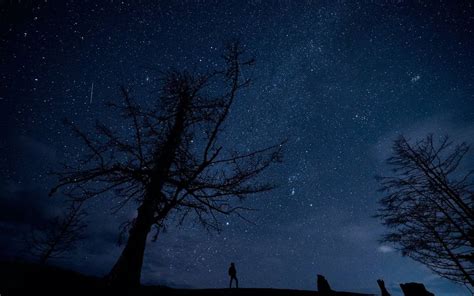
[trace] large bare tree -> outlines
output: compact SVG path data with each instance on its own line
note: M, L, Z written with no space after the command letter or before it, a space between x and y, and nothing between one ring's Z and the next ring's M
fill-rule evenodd
M145 246L150 232L155 227L155 238L170 217L177 217L181 220L193 213L204 226L214 229L219 228L218 214L242 216L242 211L247 209L235 201L253 194L271 190L275 186L259 177L272 163L281 161L283 142L257 150L240 152L233 149L223 149L222 132L231 107L239 91L249 85L250 80L242 78L242 69L255 64L253 59L244 59L244 52L237 42L226 46L222 69L203 74L175 71L165 74L155 107L144 107L137 103L126 88L121 88L122 103L109 105L123 115L123 120L129 121L130 133L123 136L118 130L96 123L96 137L92 137L74 125L70 124L77 136L81 138L89 152L77 163L67 165L64 170L58 173L59 183L51 192L61 189L69 196L78 200L87 200L111 191L120 199L120 207L130 201L138 203L137 215L128 225L128 239L122 253L107 278L113 285L139 286ZM232 147L239 143L227 143Z
M380 207L377 215L390 230L381 240L393 244L405 255L424 264L439 275L448 279L474 287L474 210L473 171L460 167L469 149L466 143L456 145L447 137L440 138L439 141L434 140L432 134L422 140L412 143L402 136L395 141L393 147L393 155L386 161L392 169L392 176L378 177L382 186L381 191L386 193L380 201Z

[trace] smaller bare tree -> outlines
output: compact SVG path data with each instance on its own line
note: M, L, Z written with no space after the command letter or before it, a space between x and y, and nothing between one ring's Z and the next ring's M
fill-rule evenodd
M474 287L474 181L472 177L474 171L462 172L459 166L469 150L469 146L465 143L456 145L445 136L437 144L430 135L422 140L412 144L402 136L395 141L393 147L393 155L386 161L392 168L392 176L378 178L381 184L381 192L386 193L380 201L380 207L377 215L390 230L381 241L393 244L405 255L425 265L442 277Z
M84 220L86 216L86 212L82 207L83 202L78 202L74 201L70 205L62 216L58 216L50 220L44 225L32 230L32 231L27 239L28 249L33 256L38 258L40 263L42 264L46 263L49 259L56 258L64 258L67 253L75 249L78 242L85 238L84 232L87 225Z

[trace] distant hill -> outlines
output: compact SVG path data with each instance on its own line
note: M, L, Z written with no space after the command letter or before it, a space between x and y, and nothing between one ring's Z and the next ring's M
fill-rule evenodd
M318 296L317 292L313 291L280 289L256 288L224 289L177 289L161 286L143 286L138 289L131 291L125 291L121 290L117 291L108 288L100 278L91 276L87 276L73 271L51 266L43 266L35 264L27 263L0 262L0 295L4 296L27 295L61 295L70 296L109 295L166 296L176 296L180 295L191 296L259 296L263 295L274 296ZM362 294L346 292L337 292L336 295L341 296L364 296L369 294Z
M170 294L165 295L181 295L198 296L202 295L217 296L260 296L264 295L275 296L317 296L318 292L314 291L300 290L280 289L259 288L241 288L237 289L173 289ZM371 294L363 294L347 292L336 292L336 296L366 296Z

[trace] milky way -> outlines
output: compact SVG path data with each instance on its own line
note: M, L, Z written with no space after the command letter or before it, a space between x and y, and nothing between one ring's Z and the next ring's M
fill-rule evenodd
M280 186L274 191L246 200L245 204L260 210L248 214L252 224L233 217L224 217L222 233L209 233L191 221L183 226L170 226L157 242L148 244L142 278L143 283L164 284L179 287L224 287L228 284L227 269L231 261L236 263L241 287L316 289L316 274L324 274L334 289L377 293L376 279L383 278L394 295L400 293L398 282L421 281L436 295L467 295L467 290L437 277L423 266L403 257L390 246L380 245L377 240L385 229L373 216L377 208L378 188L374 176L388 171L383 160L390 155L391 142L400 132L414 139L432 133L469 141L474 138L474 89L473 85L474 45L474 8L468 4L409 4L402 1L373 1L369 4L350 1L255 1L245 3L238 1L132 1L37 1L0 1L0 116L2 125L0 200L0 250L3 258L21 257L21 235L30 225L56 215L62 202L60 197L49 199L46 194L55 180L46 173L61 162L71 160L81 154L81 145L61 123L66 116L88 132L97 119L126 131L129 127L105 106L105 102L119 99L118 85L127 85L138 100L145 104L153 100L160 73L173 68L200 71L213 68L219 61L225 40L238 38L258 63L244 76L253 79L253 85L240 95L231 112L225 135L226 146L250 150L288 137L284 163L275 167L265 176ZM116 243L120 223L135 215L133 206L115 215L110 213L110 198L90 201L88 237L69 258L54 263L90 274L104 275L111 267L122 249Z

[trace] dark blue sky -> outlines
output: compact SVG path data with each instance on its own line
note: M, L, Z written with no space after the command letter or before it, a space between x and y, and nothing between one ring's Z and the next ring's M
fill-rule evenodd
M289 138L284 163L268 172L267 177L281 185L278 189L245 203L261 210L251 215L256 226L231 217L221 234L209 233L192 223L182 227L171 227L157 242L148 244L142 282L194 287L224 287L227 283L226 271L230 261L236 262L241 286L314 289L316 274L324 274L334 289L377 293L376 278L383 278L394 295L399 294L398 282L421 281L436 295L468 295L467 290L439 278L423 266L376 242L384 228L373 217L379 196L374 176L388 171L382 162L390 153L391 142L400 132L414 139L431 132L440 136L448 134L458 140L472 140L474 135L474 23L474 7L466 1L447 3L395 1L232 1L182 1L107 1L0 1L0 108L1 128L0 249L2 257L19 256L20 234L32 224L58 214L61 200L45 197L54 180L46 174L61 161L72 160L82 149L60 122L66 116L88 131L97 118L115 126L125 125L104 106L105 101L118 100L118 85L127 84L142 102L152 101L158 71L172 67L197 71L213 67L221 55L223 42L238 37L257 61L256 67L244 75L253 78L254 85L239 97L230 115L226 137L226 145L246 149ZM134 214L132 209L113 216L108 209L110 201L106 198L89 203L90 221L88 237L71 258L57 263L89 273L102 275L109 270L121 251L116 242L119 224Z

